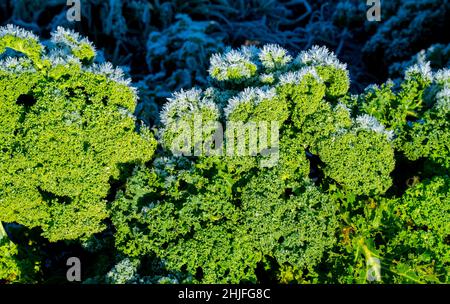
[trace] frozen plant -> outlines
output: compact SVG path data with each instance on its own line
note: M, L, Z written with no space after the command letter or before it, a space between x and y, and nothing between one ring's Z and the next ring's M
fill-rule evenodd
M13 26L0 27L0 54L11 48L16 56L0 61L0 89L3 93L0 109L3 114L0 119L0 173L3 177L0 183L0 221L17 223L29 228L38 227L42 229L42 235L52 241L86 238L105 229L104 221L108 216L106 200L111 188L111 180L120 180L125 162L132 166L151 160L156 143L149 129L139 125L133 114L137 100L136 92L124 77L122 71L113 67L109 62L99 65L94 64L95 50L91 43L74 32L59 28L44 45L35 35Z

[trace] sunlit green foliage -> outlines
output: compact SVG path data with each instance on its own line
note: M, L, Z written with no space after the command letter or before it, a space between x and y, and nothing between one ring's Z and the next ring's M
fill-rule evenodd
M140 163L150 160L155 147L155 142L149 130L142 126L139 133L135 131L137 126L133 113L136 101L136 95L121 71L109 64L97 65L92 63L95 51L90 42L74 33L60 28L53 35L46 49L33 34L12 26L0 28L0 52L15 51L0 61L0 152L0 221L15 222L31 228L40 226L44 236L53 241L64 239L75 239L91 235L104 229L103 220L108 217L106 198L111 188L110 182L121 178L122 171L131 164Z

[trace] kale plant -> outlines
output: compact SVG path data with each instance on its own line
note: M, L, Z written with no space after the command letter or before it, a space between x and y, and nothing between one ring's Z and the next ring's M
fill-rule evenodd
M396 86L391 80L380 86L371 86L360 97L361 110L376 117L396 135L394 142L398 150L405 154L407 159L414 161L422 158L426 158L448 169L450 165L449 151L450 147L449 109L450 91L449 69L447 68L432 72L429 62L412 65L406 70L403 81Z
M14 26L0 27L0 52L3 56L0 63L0 107L2 114L0 121L0 176L0 220L4 222L14 222L30 227L40 227L44 236L53 241L65 239L75 239L89 236L104 229L103 220L108 217L106 200L114 180L119 180L128 166L150 160L155 147L155 140L148 129L138 124L133 114L137 98L136 93L120 69L114 68L110 63L94 64L95 49L88 40L71 31L60 28L52 34L52 38L44 44L32 33Z
M351 117L350 110L338 100L346 95L350 85L347 67L325 48L314 47L294 57L278 45L266 45L262 48L244 47L213 55L210 62L210 87L204 90L194 89L175 93L161 111L160 141L163 149L150 168L136 167L134 175L128 180L125 191L119 191L111 210L116 230L116 245L122 254L139 259L147 257L161 261L167 272L191 277L193 282L218 283L257 282L261 280L260 269L276 269L267 275L275 277L282 281L302 281L314 278L314 270L321 262L326 252L335 244L338 224L337 205L312 180L310 173L313 158L321 158L320 166L325 175L323 182L337 185L345 191L365 195L384 193L392 183L390 173L394 167L392 135L374 117L366 116ZM268 121L277 122L280 134L272 133L266 138L257 138L258 144L253 156L229 153L239 140L249 145L254 138L249 125ZM226 125L224 146L208 143L208 137L218 131L217 125ZM178 140L187 127L195 132L185 137L200 154L193 156ZM264 153L265 142L278 138L279 142L273 148L280 153L277 158L271 160L271 154ZM244 131L235 136L232 123L241 123Z

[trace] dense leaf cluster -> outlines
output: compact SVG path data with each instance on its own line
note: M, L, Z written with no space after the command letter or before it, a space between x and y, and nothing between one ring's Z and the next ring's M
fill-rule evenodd
M45 46L32 34L14 26L0 27L0 54L7 54L0 62L0 110L2 114L0 121L0 221L15 222L31 228L40 226L44 236L51 240L74 239L89 236L104 229L103 220L108 217L106 198L111 189L111 181L119 179L126 166L135 163L142 163L151 159L155 146L155 142L149 130L142 126L139 133L135 132L136 122L132 114L136 103L136 94L120 71L107 64L98 65L93 63L95 51L90 42L75 33L59 28Z
M92 43L73 32L58 27L49 41L42 42L31 33L12 26L0 28L0 163L0 222L20 224L21 229L36 228L50 241L75 240L100 263L87 282L124 283L234 283L245 282L356 283L373 282L396 283L449 282L449 176L449 134L450 76L448 68L433 71L427 60L420 60L406 69L404 77L369 87L359 95L349 94L350 78L348 68L328 48L315 46L296 55L275 44L229 48L211 56L204 86L175 92L162 107L156 128L158 148L151 132L134 118L137 95L121 70L100 62ZM0 279L9 282L30 281L38 268L31 257L20 253L20 246L2 230L0 234ZM186 16L179 21L191 24ZM204 24L195 24L202 33ZM194 63L203 59L192 55ZM178 37L180 43L190 43Z
M205 90L197 89L175 93L168 101L161 112L160 140L165 152L156 158L152 168L137 167L126 185L126 190L119 193L112 206L113 222L117 230L115 235L117 248L124 254L133 258L149 257L160 261L166 270L184 280L207 283L257 282L262 279L258 274L263 268L265 273L282 281L300 281L315 277L315 270L327 254L337 243L339 220L337 202L324 191L327 184L337 186L345 192L360 195L384 194L392 184L390 174L394 168L394 156L393 133L387 130L373 117L368 115L352 116L351 111L340 99L347 103L349 82L347 67L325 48L315 47L294 57L278 45L267 45L262 48L245 47L212 56L210 70L211 86ZM220 151L213 155L171 155L173 144L183 131L179 125L196 129L195 117L200 117L200 125L223 125L226 133L230 122L255 123L275 120L280 126L278 147L279 159L268 167L261 166L266 156L229 155ZM208 132L200 136L190 135L189 140L194 146L202 146ZM241 137L247 145L252 137L249 130L244 128ZM231 138L224 138L225 146ZM320 177L317 171L324 173L324 178Z

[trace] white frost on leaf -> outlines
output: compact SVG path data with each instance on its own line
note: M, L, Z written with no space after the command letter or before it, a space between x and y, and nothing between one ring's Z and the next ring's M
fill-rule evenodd
M72 30L68 29L64 29L63 27L59 26L58 26L56 30L51 33L51 41L56 45L66 45L70 47L71 48L76 48L80 46L78 45L85 44L92 48L93 49L95 53L95 48L92 43L87 38L83 37L78 33Z
M357 126L357 127L362 129L369 130L379 133L384 134L387 136L388 140L392 140L394 137L394 133L395 132L386 130L384 126L374 117L366 114L355 117L355 122Z
M215 116L219 117L219 112L218 108L216 104L212 98L211 91L207 91L208 94L205 94L202 90L197 88L194 88L189 90L185 90L181 89L180 91L174 93L172 97L167 98L167 102L163 105L160 115L160 121L166 126L173 121L181 117L185 114L194 112L202 109L203 108L207 108L213 112Z
M2 27L0 27L0 38L1 38L8 35L16 36L15 37L23 39L30 39L35 41L39 41L39 38L30 31L25 30L17 26L10 24L7 25Z
M445 68L440 70L435 73L434 74L434 80L437 84L441 85L450 84L450 70L449 68Z
M109 79L121 84L128 86L131 84L131 79L125 77L125 75L122 69L118 67L114 67L110 62L105 62L107 63L98 64L94 64L86 70L95 74L105 75L103 76L105 76Z
M254 106L265 100L273 100L276 96L276 88L270 88L265 86L265 87L258 88L250 87L246 88L236 96L233 97L228 100L228 103L224 110L225 117L229 117L229 116L240 104L245 103L250 103Z
M222 54L213 54L210 60L210 65L209 72L210 76L220 81L224 81L232 79L247 79L252 77L258 66L253 62L255 56L257 52L257 49L248 47L243 47L239 50L230 50ZM230 74L232 74L232 78Z
M436 101L435 108L445 113L450 112L450 87L448 86L446 86L436 94Z
M288 54L287 50L275 44L269 44L265 45L259 54L259 59L264 67L271 70L277 68L281 68L285 66L292 61L292 57Z
M5 59L1 60L0 61L0 70L2 70L11 73L15 73L19 74L27 72L36 72L36 71L31 60L25 57L6 57Z
M304 67L300 70L296 71L291 71L280 75L280 82L279 80L280 85L291 84L297 84L301 82L303 78L307 75L309 75L313 76L316 80L321 81L320 77L317 73L314 67Z
M79 58L78 58L59 48L54 48L49 51L47 58L51 63L54 66L61 65L65 66L69 64L74 64L80 66L81 66L81 62L80 62Z
M301 52L298 56L295 61L296 64L302 66L313 66L328 65L343 70L347 70L347 65L340 62L334 53L330 51L324 46L320 47L316 45L309 50Z
M430 62L427 62L423 63L419 63L412 66L407 69L405 73L405 78L406 80L410 80L418 76L427 81L432 81L433 77L430 65Z

